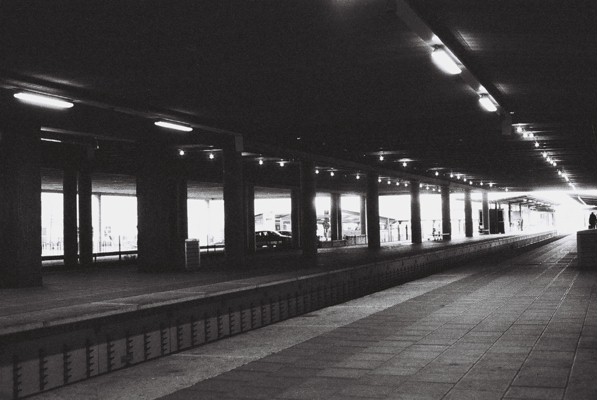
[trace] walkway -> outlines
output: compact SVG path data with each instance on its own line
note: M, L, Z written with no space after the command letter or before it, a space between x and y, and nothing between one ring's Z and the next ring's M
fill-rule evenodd
M53 316L63 318L91 312L96 308L100 313L106 309L105 302L128 303L135 297L144 296L143 303L163 301L163 297L156 294L179 290L191 287L195 293L202 291L208 293L221 290L227 287L233 288L248 284L263 283L343 268L430 251L449 246L455 246L507 237L507 235L487 235L479 237L455 239L449 242L435 241L428 241L419 245L401 244L386 244L377 252L370 252L366 246L362 246L328 249L320 249L316 265L306 264L300 256L300 251L261 252L248 259L247 266L241 268L225 264L223 258L204 263L201 269L195 272L138 273L136 266L100 267L81 270L52 272L45 273L43 278L44 286L39 288L4 289L0 291L0 330L31 321L47 320Z
M563 399L597 399L597 272L575 269L575 237L567 237L510 259L499 261L485 259L436 275L218 342L37 396L41 399L132 399L219 399L239 398L256 399Z

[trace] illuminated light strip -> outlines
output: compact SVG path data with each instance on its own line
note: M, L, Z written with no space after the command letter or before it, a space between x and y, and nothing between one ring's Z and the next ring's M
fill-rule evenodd
M157 126L169 129L187 132L191 132L193 129L192 127L172 122L160 120L161 121L156 121L154 124Z
M66 109L71 108L75 105L71 102L61 99L44 95L25 92L19 92L14 94L14 97L23 102L34 105L39 106L56 109Z

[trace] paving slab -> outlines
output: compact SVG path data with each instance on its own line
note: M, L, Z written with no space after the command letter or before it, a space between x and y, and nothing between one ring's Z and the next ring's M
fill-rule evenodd
M597 272L575 268L575 240L565 238L509 259L474 262L455 269L326 309L169 357L170 365L161 359L147 364L154 364L153 376L159 379L159 385L124 389L122 381L132 378L123 371L37 396L41 399L94 398L84 396L84 386L93 394L109 382L120 389L120 397L109 389L104 399L133 398L156 399L239 398L310 399L597 399L597 350L588 345L597 335L597 326L587 313L597 311ZM562 318L574 314L574 324L567 329ZM586 331L586 347L579 346ZM214 367L200 367L200 360ZM397 297L399 291L410 294ZM447 339L437 344L434 339Z

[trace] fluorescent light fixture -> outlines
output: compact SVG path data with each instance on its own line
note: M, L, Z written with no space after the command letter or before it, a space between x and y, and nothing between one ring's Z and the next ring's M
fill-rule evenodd
M389 180L387 180L387 184L390 185L391 183L391 181Z
M444 47L440 46L435 46L433 51L431 55L433 61L439 69L451 75L461 74L461 69L457 63L451 55L446 51Z
M404 183L405 187L408 187L408 182L406 182Z
M378 183L381 183L382 179L381 181L381 178L378 178Z
M24 92L19 92L14 94L14 97L26 103L34 105L39 106L56 109L66 109L71 108L75 105L73 103L65 100L54 97L39 94Z
M258 163L260 164L258 165L263 165L264 163L264 162L261 158Z
M193 130L194 129L189 126L188 126L172 122L161 120L160 121L156 121L154 124L161 127L169 129L187 132L189 132Z
M330 177L331 175L332 177L335 175L334 171L331 171L330 173Z
M41 141L50 142L58 143L62 143L62 141L57 139L47 138L43 138L42 136Z
M379 161L383 161L384 160L384 156L382 155L379 156Z
M400 186L400 182L396 182L396 186Z
M284 167L285 165L285 161L280 161L279 163L280 167Z
M213 160L215 158L214 154L210 152L208 156L210 160Z
M318 174L319 174L319 170L317 169L315 169L315 173Z
M180 156L184 156L185 155L185 151L183 149L179 149L178 153Z
M493 112L497 111L497 109L496 105L489 95L485 94L481 94L479 98L479 102L484 109L489 112Z
M537 149L539 146L540 146L538 142L534 142L536 143L534 144Z
M404 161L402 164L403 167L406 167L407 165L406 161L405 163Z
M435 174L435 176L438 176L439 174L440 173L436 171Z
M358 180L360 179L360 175L358 173L356 176L357 181Z

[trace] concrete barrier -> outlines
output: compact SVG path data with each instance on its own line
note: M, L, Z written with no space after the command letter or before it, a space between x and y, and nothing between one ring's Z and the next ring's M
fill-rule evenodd
M93 312L82 306L76 314L48 316L46 320L30 325L15 325L0 332L0 398L16 399L103 374L231 336L355 298L446 269L456 264L485 255L524 247L554 238L555 231L537 234L514 236L456 245L419 254L352 267L263 283L245 283L234 288L216 288L210 293L187 294L185 298L178 298L167 292L138 297L136 307L97 310ZM184 293L193 292L188 287Z
M578 262L578 266L582 268L597 268L597 229L588 229L590 230L577 231L577 242Z

